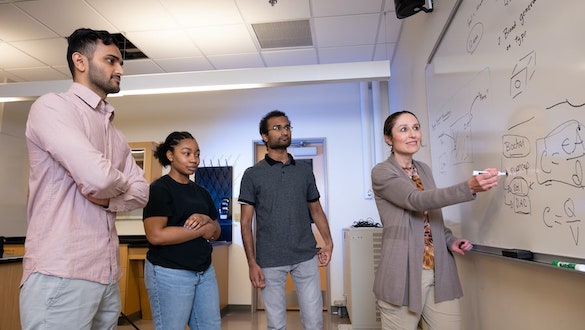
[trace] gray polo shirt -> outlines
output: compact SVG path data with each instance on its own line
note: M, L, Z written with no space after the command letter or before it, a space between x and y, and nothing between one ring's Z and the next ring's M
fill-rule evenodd
M254 206L256 221L256 260L260 267L272 267L296 264L311 259L317 252L316 241L312 231L308 202L317 201L320 197L311 167L307 163L299 162L297 163L289 153L289 161L285 164L273 160L266 155L264 159L246 170L242 178L239 198L239 202Z

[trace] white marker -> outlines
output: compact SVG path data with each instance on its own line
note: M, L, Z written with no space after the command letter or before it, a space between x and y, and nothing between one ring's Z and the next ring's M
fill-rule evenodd
M472 175L475 176L480 174L484 174L489 173L491 172L485 171L474 170ZM497 173L497 176L508 176L508 172L501 172L501 171Z

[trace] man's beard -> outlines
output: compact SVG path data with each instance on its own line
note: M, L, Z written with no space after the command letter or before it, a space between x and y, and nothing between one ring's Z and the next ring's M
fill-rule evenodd
M268 147L271 149L286 149L291 145L291 141L290 139L286 142L281 142L280 138L276 143L270 143L269 141Z
M120 85L113 83L111 77L107 78L103 77L103 76L98 74L100 71L92 65L91 60L89 63L90 69L89 74L90 82L96 86L107 94L119 93L120 89Z

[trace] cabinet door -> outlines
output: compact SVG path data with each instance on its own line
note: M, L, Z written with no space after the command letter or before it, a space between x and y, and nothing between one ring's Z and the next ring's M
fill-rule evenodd
M158 144L154 142L130 142L129 145L132 151L132 154L135 159L137 164L144 170L146 180L150 183L158 178L162 175L162 167L158 161L159 160L154 157L154 153Z

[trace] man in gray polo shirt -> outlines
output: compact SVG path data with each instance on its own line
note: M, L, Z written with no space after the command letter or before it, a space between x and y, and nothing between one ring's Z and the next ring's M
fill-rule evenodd
M319 201L320 197L311 167L304 163L295 161L287 151L292 139L292 128L289 120L285 113L276 110L267 114L260 122L260 134L267 148L267 153L264 159L246 170L241 181L239 200L241 204L241 228L243 243L249 267L249 277L254 287L260 288L266 311L268 329L286 329L286 311L285 284L287 273L291 274L297 293L304 329L319 330L323 328L322 311L323 307L318 266L326 266L330 262L333 244L327 219ZM324 241L324 246L318 248L311 226L312 219ZM254 212L256 216L256 243L255 247L252 226Z

